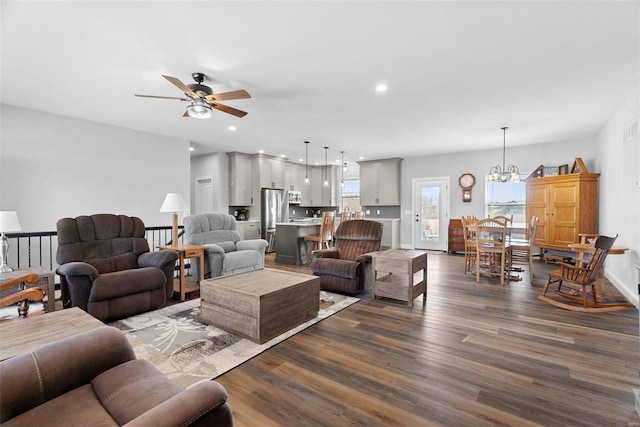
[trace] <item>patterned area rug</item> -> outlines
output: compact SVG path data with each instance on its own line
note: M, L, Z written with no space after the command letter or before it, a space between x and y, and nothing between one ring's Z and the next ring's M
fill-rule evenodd
M258 344L215 327L200 322L200 299L195 299L111 323L109 324L122 330L132 345L138 358L148 360L166 375L186 388L198 382L214 378L224 373L312 325L357 302L360 299L321 291L320 296L320 310L317 317L263 344Z

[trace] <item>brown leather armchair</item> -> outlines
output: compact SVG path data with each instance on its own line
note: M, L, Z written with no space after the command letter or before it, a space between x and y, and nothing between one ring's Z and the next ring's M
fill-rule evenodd
M383 225L378 222L366 220L350 220L340 224L334 235L335 246L333 248L314 251L310 267L314 275L320 276L320 289L344 293L354 294L365 289L365 285L371 260L371 256L365 254L380 250Z
M176 260L180 257L177 252L169 250L150 252L145 235L145 226L140 218L121 215L97 214L95 215L60 219L57 223L58 246L56 260L59 266L55 272L60 275L63 303L65 307L78 306L101 321L126 317L161 307L173 293L173 274Z
M131 346L123 334L114 327L103 326L98 328L60 340L0 362L0 424L8 426L87 426L91 425L112 426L211 426L229 426L233 424L231 409L227 403L227 394L223 386L213 380L201 382L185 390L179 385L166 377L148 361L137 359Z

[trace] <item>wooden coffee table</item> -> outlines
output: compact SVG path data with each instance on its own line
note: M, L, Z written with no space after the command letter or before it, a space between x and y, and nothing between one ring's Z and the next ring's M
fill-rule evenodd
M411 307L415 298L423 293L423 303L426 302L427 292L427 252L414 250L391 249L378 252L370 253L373 259L374 281L374 297L384 297L404 301Z
M205 280L201 281L201 319L208 323L256 342L263 343L317 316L319 309L319 295L320 279L316 276L269 269L262 269L244 273Z
M102 322L88 314L80 308L75 307L68 309L62 310L31 317L14 319L0 322L0 360L4 360L60 339L96 328L104 325Z

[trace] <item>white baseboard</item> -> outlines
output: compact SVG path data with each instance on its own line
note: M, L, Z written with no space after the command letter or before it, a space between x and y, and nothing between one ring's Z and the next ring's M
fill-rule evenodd
M615 286L618 291L622 293L627 300L633 304L636 308L640 308L640 299L638 294L629 290L622 281L618 279L615 275L605 270L605 277Z

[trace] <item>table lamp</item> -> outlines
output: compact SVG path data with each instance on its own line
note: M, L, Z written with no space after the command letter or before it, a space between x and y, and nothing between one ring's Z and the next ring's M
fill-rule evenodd
M7 261L9 245L6 237L5 232L10 232L21 231L21 227L17 215L16 211L0 211L0 229L1 235L0 250L0 272L9 272L14 270L11 267L7 265Z
M187 211L186 205L179 193L168 193L160 209L160 212L168 212L172 213L172 246L178 246L178 212L183 212Z

